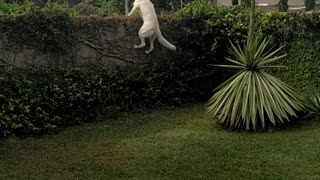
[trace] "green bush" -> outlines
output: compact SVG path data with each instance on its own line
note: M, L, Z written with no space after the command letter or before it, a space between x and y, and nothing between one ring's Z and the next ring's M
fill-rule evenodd
M273 126L278 127L290 121L291 116L297 117L296 113L302 110L303 105L299 96L292 88L273 76L265 72L265 69L269 68L280 67L269 64L284 58L287 54L275 56L281 49L282 47L275 50L266 48L268 44L267 40L260 41L259 38L253 36L249 36L246 45L243 47L231 43L231 52L233 56L232 59L226 58L233 65L214 65L216 66L228 68L239 69L238 73L233 76L217 88L215 89L216 93L211 98L208 102L208 113L211 118L218 118L220 123L228 129L244 129L249 130L266 129L272 125Z
M241 3L241 5L245 7L250 8L251 4L251 0L242 0Z
M22 3L23 4L11 3L6 3L5 0L0 0L0 15L24 15L28 14L35 9L35 8L31 2L27 0Z
M44 7L40 8L41 7L35 5L32 1L26 0L24 0L21 4L13 3L7 3L3 0L0 0L0 15L4 15L19 16L31 14L35 12L39 12L50 13L54 14L55 13L64 13L70 15L75 15L75 13L74 9L70 7L69 3L66 0L62 3L53 2L50 0L46 1Z
M310 115L314 115L320 117L320 94L319 92L315 92L315 93L309 96L307 100L307 110Z
M286 12L288 9L288 0L280 0L278 4L278 6L279 12Z
M17 70L8 74L2 75L0 82L1 87L0 94L0 135L6 135L24 133L37 133L44 132L59 127L63 127L84 122L92 121L97 119L116 116L119 111L132 111L158 107L162 105L180 105L184 103L198 101L201 94L202 89L197 89L190 84L200 80L198 71L188 72L188 68L180 69L175 65L156 66L151 64L142 69L137 69L133 67L121 68L113 66L104 67L98 66L94 66L87 68L63 69L42 69Z
M95 1L98 7L97 12L99 15L104 16L110 16L114 14L124 14L125 8L125 1L113 0L106 0L108 1L102 0L97 0L99 1Z
M93 15L97 14L97 10L98 8L94 6L89 4L90 3L84 2L82 2L78 4L73 7L75 11L75 13L76 11L78 15L87 15L85 16Z
M286 61L283 61L282 64L287 66L289 70L279 70L275 72L279 77L294 87L305 97L310 94L316 89L320 88L320 73L319 75L320 69L320 41L315 39L305 39L303 40L297 40L288 44L286 50L288 54Z
M4 1L5 0L0 0L0 15L7 14L11 14L15 13L18 8L18 5L16 4L9 4Z
M188 4L179 12L180 16L184 17L188 16L187 17L197 18L205 16L206 17L210 16L215 10L216 9L212 2L209 0L195 0Z
M238 5L239 1L237 0L232 0L232 5Z
M181 12L179 16L178 26L182 28L182 33L185 36L183 40L178 39L178 42L183 41L183 48L188 48L188 52L190 48L195 57L202 56L211 59L211 62L215 60L223 60L223 56L225 56L228 52L226 46L230 39L236 42L245 42L247 34L249 17L249 11L240 6L229 7L223 7L215 6L210 3L207 5L202 4L201 1L194 1L186 6Z
M15 43L15 45L19 45L32 47L41 52L46 53L61 54L65 54L67 49L71 47L73 40L71 36L72 30L72 23L71 19L69 15L64 13L59 13L47 11L48 12L35 11L30 14L23 16L18 16L12 21L7 24L8 27L9 39L11 43Z
M71 8L68 2L69 1L63 1L63 3L52 2L51 0L48 0L43 8L37 10L45 13L56 14L60 14L62 13L70 15L75 15L75 12L73 8Z
M305 6L305 10L308 11L314 10L316 3L315 1L317 0L305 0L305 4L304 2Z
M34 90L32 81L27 80L20 76L12 75L0 79L0 83L2 88L0 95L1 108L0 109L0 131L1 135L8 135L12 133L16 133L37 132L50 129L56 127L54 123L59 117L55 115L50 114L47 110L47 103L41 94L42 91Z

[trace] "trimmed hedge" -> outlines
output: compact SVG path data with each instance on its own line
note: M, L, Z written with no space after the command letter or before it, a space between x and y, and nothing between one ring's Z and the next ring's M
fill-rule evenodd
M17 69L1 74L0 83L0 134L4 135L46 132L48 130L117 115L121 111L139 110L158 107L162 105L179 105L190 102L196 102L206 100L212 95L211 91L233 73L222 69L209 67L208 64L220 64L228 54L229 41L243 43L247 34L249 11L241 7L220 7L194 2L187 6L178 16L166 21L167 26L179 30L171 34L179 50L167 59L162 59L157 62L142 63L136 66L100 66L61 68L30 67L30 69ZM319 64L320 56L319 52L320 38L318 30L320 26L320 14L282 13L258 13L257 22L257 33L272 38L273 44L284 45L289 57L282 63L288 66L290 70L273 70L272 73L299 90L303 96L319 88L320 78ZM39 13L17 18L7 24L0 24L0 30L10 27L20 29L11 29L9 38L15 39L20 46L29 45L40 51L59 55L63 54L65 47L72 47L74 38L72 39L74 24L67 14L47 14ZM26 27L26 22L31 22L31 18L37 27L40 26L47 30L43 32L40 28ZM25 36L19 40L21 33ZM94 21L94 16L90 19ZM55 38L58 34L59 38Z
M0 134L4 135L15 134L38 133L44 132L53 129L109 117L115 117L119 112L126 111L134 111L162 106L175 106L190 102L196 102L202 99L208 94L201 86L194 87L199 83L210 80L204 79L207 75L196 74L188 69L179 69L176 65L168 64L165 66L146 65L144 69L133 67L97 66L67 69L39 69L17 70L11 73L3 74L0 80L0 101L1 105L0 110Z

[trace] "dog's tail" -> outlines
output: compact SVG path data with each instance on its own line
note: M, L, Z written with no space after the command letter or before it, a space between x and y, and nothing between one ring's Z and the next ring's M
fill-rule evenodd
M176 47L166 40L162 35L159 27L157 27L155 32L156 32L157 37L160 44L165 47L173 51L177 50L176 49Z

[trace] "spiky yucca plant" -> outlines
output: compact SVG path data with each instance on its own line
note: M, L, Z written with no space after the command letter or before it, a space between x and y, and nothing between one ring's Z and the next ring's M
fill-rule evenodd
M260 127L265 130L267 124L277 126L289 121L289 116L296 116L295 111L301 110L303 106L297 93L295 93L293 89L278 79L265 72L264 69L274 67L282 67L269 64L285 57L287 55L275 56L282 48L279 48L273 51L271 49L267 49L268 42L265 38L262 42L252 36L248 38L246 45L242 48L231 43L231 52L234 57L233 59L227 58L226 59L235 65L214 65L216 66L240 69L240 71L213 91L217 91L208 102L208 112L211 118L218 118L220 123L230 129L237 129L256 130Z
M308 111L310 111L310 113L316 115L316 116L320 116L320 93L316 93L316 94L308 99L307 106Z
M217 118L221 124L230 129L238 129L255 130L259 127L265 129L268 124L276 126L288 122L290 116L296 116L295 111L300 111L303 106L299 96L295 93L293 89L278 79L265 72L264 69L274 67L282 67L269 64L285 57L287 55L275 56L281 49L281 47L275 50L267 49L268 42L265 38L262 42L254 36L255 22L255 0L251 0L251 10L248 36L246 45L242 48L231 43L230 50L235 59L225 58L235 65L215 65L221 67L241 69L240 71L213 91L217 91L208 102L208 113L210 117Z

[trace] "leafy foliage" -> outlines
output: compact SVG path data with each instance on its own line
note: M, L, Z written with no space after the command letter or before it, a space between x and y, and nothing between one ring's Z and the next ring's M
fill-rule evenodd
M10 0L8 1L4 0L0 0L0 14L11 15L18 15L27 14L30 12L30 8L33 9L38 9L42 10L43 8L48 10L48 6L51 6L50 10L62 12L69 13L69 15L94 15L105 16L124 15L125 11L125 0L87 0L83 1L79 0L71 0L67 1L57 0L38 0L34 1L26 0ZM181 10L181 6L184 6L193 0L182 0L184 1L176 0L152 0L153 3L158 14L160 14L163 12L171 12ZM133 1L129 5L129 9L132 5Z
M35 9L35 8L31 2L27 0L22 3L23 4L19 4L12 2L14 3L7 3L6 1L2 0L0 0L0 15L24 15L28 14Z
M53 2L50 0L48 0L43 8L40 9L36 7L37 11L50 14L62 14L75 15L75 13L74 9L70 8L69 2L65 1L62 3Z
M185 6L181 11L180 14L182 16L189 16L193 18L197 18L201 17L206 16L206 17L211 15L215 10L213 3L209 0L195 0Z
M37 128L33 131L31 126L27 127L26 122L15 129L11 129L11 121L0 119L9 125L0 127L6 134L15 133L40 132L69 125L97 119L101 116L107 115L114 116L117 112L137 109L152 108L161 105L178 105L185 102L205 100L210 96L211 90L231 76L232 71L228 71L218 68L213 70L206 65L213 63L218 64L228 55L228 39L239 44L246 42L248 26L248 9L238 6L229 8L216 6L203 6L195 2L194 6L200 6L200 10L190 5L186 6L176 20L175 16L161 24L164 29L180 29L177 33L172 30L178 50L172 57L148 64L141 70L128 68L120 69L115 68L89 69L83 68L70 70L42 69L29 76L16 70L17 76L3 77L1 87L7 87L0 90L3 96L0 101L6 115L11 119L14 114L23 114ZM318 44L320 19L318 14L289 13L287 14L258 12L256 33L267 35L273 44L278 43L285 45L283 51L289 55L280 63L289 67L288 71L280 70L264 70L274 74L297 89L300 93L305 94L319 87L319 54L320 50ZM78 42L73 39L76 29L80 27L75 25L74 21L79 21L83 24L88 23L86 33L90 34L93 28L98 29L100 24L111 23L103 18L91 17L90 21L80 17L74 18L65 12L51 13L52 8L46 12L33 9L27 14L7 20L1 19L0 30L2 35L7 35L13 49L28 46L45 53L51 53L52 57L63 55L71 47ZM101 78L103 83L115 89L106 88L98 85L94 92L90 90L92 85L100 83ZM111 98L104 105L100 105L108 94ZM112 23L126 23L120 19L114 19ZM36 107L41 107L37 114L31 114ZM10 102L15 107L14 111L8 110ZM24 105L33 110L29 112L24 112ZM99 96L99 89L105 91L104 95ZM95 102L96 106L91 104L91 102ZM115 91L119 94L111 94ZM111 106L108 102L114 102ZM18 109L19 104L23 104ZM66 66L71 64L62 64ZM90 99L90 103L86 101Z
M50 12L35 11L30 14L23 16L18 16L15 20L10 22L9 36L10 41L20 45L26 45L32 47L41 52L48 53L61 54L65 54L67 49L72 45L73 41L71 36L72 30L71 24L72 24L70 16L64 13ZM50 7L47 8L50 9Z
M239 1L237 0L232 0L232 5L238 5Z
M4 0L0 0L0 15L5 14L10 14L15 13L15 12L18 7L18 5L16 4L7 4Z
M317 116L320 116L320 93L318 93L320 92L316 93L309 97L307 104L307 108L310 113Z
M314 10L316 3L315 1L317 0L305 0L305 10L308 11Z
M265 72L264 69L272 67L279 67L272 65L267 65L277 60L281 59L286 56L284 55L274 57L282 48L272 51L267 49L268 41L264 40L259 43L258 37L251 41L249 37L246 46L242 49L239 45L236 46L231 43L232 47L231 52L235 59L225 58L236 65L215 65L217 66L240 69L241 71L239 72L217 88L215 90L216 92L208 102L208 112L211 118L218 117L220 123L230 129L236 129L257 130L259 127L265 129L269 125L278 126L289 121L290 116L296 116L295 111L301 110L303 106L299 97L291 88L281 81Z
M248 19L249 12L248 9L238 6L231 7L229 8L225 7L213 6L209 1L207 5L203 4L202 1L193 1L184 8L179 16L180 20L179 22L183 32L189 36L186 37L192 37L193 40L189 39L186 42L191 42L194 49L200 52L200 54L216 53L211 59L216 59L216 57L224 57L227 53L225 46L228 42L228 39L231 39L235 42L245 42L247 34L249 17ZM195 44L192 42L195 41Z
M280 0L278 4L278 6L279 12L286 12L288 9L288 0Z
M54 115L49 114L46 110L46 104L45 99L42 98L38 91L33 91L32 86L32 82L17 76L13 74L13 76L2 78L0 82L1 86L4 87L1 91L0 95L1 99L0 100L1 104L0 119L1 124L0 127L0 133L5 136L14 132L18 133L25 132L34 131L36 132L50 129L56 126L52 124L58 117Z
M187 102L192 102L200 98L203 90L192 86L195 81L202 85L200 71L189 71L187 66L185 69L179 69L177 65L172 65L160 66L150 65L142 69L132 68L121 68L114 66L94 66L87 68L63 69L47 69L41 68L37 70L21 70L15 69L15 72L3 75L0 81L1 88L0 93L0 134L3 135L33 133L38 133L43 132L57 128L108 117L115 117L119 111L128 111L139 110L158 107L162 105L180 105Z
M97 6L97 14L103 16L110 16L114 14L124 14L125 8L125 2L124 0L118 1L120 0L96 0L92 3L96 8Z
M295 40L286 46L286 50L288 54L286 61L281 62L282 65L288 66L289 70L284 73L280 70L275 70L272 72L295 88L305 97L309 94L312 94L314 90L317 90L320 86L320 74L319 76L320 68L320 63L319 59L320 55L320 42L316 36L312 39L307 39Z
M242 6L249 8L251 5L251 0L242 0L241 3Z

